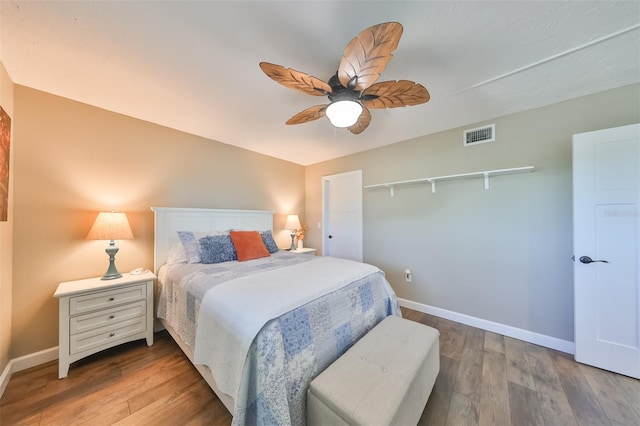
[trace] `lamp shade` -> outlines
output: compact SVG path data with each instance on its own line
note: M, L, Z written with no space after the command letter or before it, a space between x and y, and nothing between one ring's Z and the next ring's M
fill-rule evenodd
M93 240L112 240L133 239L133 235L126 215L125 213L107 212L100 212L92 226L86 238Z
M326 109L325 113L333 126L339 128L350 127L356 123L362 112L362 105L357 102L349 100L343 100L331 103Z
M301 228L301 224L298 215L292 214L293 215L288 215L287 220L285 224L285 229L295 230Z

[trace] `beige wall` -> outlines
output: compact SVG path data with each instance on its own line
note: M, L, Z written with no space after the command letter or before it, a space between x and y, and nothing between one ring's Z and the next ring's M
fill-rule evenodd
M4 371L10 359L11 325L11 316L12 310L11 306L12 292L12 258L13 206L13 189L14 185L13 176L13 165L10 159L9 198L9 203L8 220L5 222L0 222L0 374ZM13 98L14 86L7 73L1 61L0 63L0 105L12 119L12 127L14 127L13 116ZM15 135L12 133L12 137L10 153L12 158L15 150Z
M493 178L490 190L484 190L482 180L464 180L439 183L435 194L427 184L397 187L393 198L386 189L364 189L364 260L383 268L399 297L427 305L535 332L573 342L571 142L572 134L640 122L640 84L621 88L477 124L496 124L496 142L466 148L462 146L462 129L456 129L306 167L306 221L312 224L322 221L322 176L359 169L363 169L364 185L487 170L534 165L534 173ZM305 244L321 248L321 231L312 226ZM405 283L402 275L406 267L413 271L413 284ZM374 123L368 131L376 131Z
M103 275L107 267L106 242L84 240L97 211L114 209L128 213L135 239L117 242L120 250L115 260L119 271L127 271L140 266L153 268L153 216L150 206L258 209L271 210L277 213L274 223L276 239L283 248L289 242L288 231L282 230L285 213L295 212L304 216L304 168L298 165L124 116L17 85L15 89L15 120L16 138L14 164L15 214L13 280L12 358L58 345L57 302L52 296L59 282ZM183 113L176 104L176 114Z

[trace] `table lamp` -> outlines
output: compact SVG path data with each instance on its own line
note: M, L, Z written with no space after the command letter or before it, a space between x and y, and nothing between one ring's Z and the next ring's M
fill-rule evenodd
M285 229L290 229L291 231L291 246L290 250L295 250L296 248L294 242L295 237L297 229L301 228L301 224L299 220L298 215L294 214L290 215L288 215L287 220L285 224Z
M115 263L115 256L119 249L116 246L114 240L127 239L133 239L133 235L126 215L125 213L117 213L113 212L100 212L92 226L86 238L94 240L110 240L110 244L105 250L109 257L109 266L107 271L101 280L109 280L123 277L116 268Z

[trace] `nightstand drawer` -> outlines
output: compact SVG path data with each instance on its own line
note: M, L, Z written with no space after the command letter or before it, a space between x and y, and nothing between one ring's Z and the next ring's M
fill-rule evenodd
M70 353L71 355L105 345L110 345L114 342L145 331L146 329L146 317L139 317L133 319L127 320L111 326L107 326L70 336Z
M138 300L142 300L146 298L146 288L145 283L133 286L126 287L105 291L92 293L80 296L71 297L69 301L69 315L74 315L118 305Z
M134 303L120 306L101 311L77 316L70 318L70 334L73 335L91 330L97 328L118 323L122 321L146 315L146 301L142 300Z

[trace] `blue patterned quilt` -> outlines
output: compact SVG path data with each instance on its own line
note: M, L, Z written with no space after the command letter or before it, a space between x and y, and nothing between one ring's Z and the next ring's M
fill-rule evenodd
M400 315L397 299L381 272L357 281L342 289L291 311L269 322L258 334L252 344L246 361L233 421L233 425L304 425L306 421L306 391L311 381L380 321L390 315Z
M306 416L306 391L310 382L369 330L388 315L400 315L396 296L380 270L353 280L328 293L293 308L266 322L247 345L246 360L240 364L233 420L233 425L304 425ZM205 295L213 287L234 285L243 279L227 282L245 274L257 274L261 270L268 271L287 267L291 271L299 271L299 264L315 257L281 253L271 259L254 262L227 262L218 265L200 266L176 266L173 274L159 274L163 287L157 316L167 319L173 328L185 334L183 338L192 348L196 341L195 322L209 318L199 311ZM211 354L200 346L200 359ZM215 365L209 366L217 382ZM215 354L218 359L228 358L224 354ZM198 345L194 351L198 362ZM309 282L304 280L296 285L303 285ZM236 265L245 271L237 272ZM242 312L237 320L242 323Z

